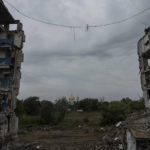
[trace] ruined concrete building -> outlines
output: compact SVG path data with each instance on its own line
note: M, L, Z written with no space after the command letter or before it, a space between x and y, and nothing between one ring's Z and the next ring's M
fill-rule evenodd
M141 84L144 96L145 102L145 104L146 108L150 108L150 66L149 62L150 58L150 28L149 28L145 30L145 35L139 40L138 44L138 48L139 62L140 66L139 64L141 75Z
M126 121L126 126L125 124L127 131L126 129L127 141L127 150L149 150L150 148L150 112L146 111L148 112L142 112L133 114L128 117Z
M139 66L140 70L141 80L141 85L143 92L143 98L144 96L146 110L143 112L138 113L130 115L125 122L126 131L127 143L127 150L149 150L150 148L150 66L149 62L150 58L150 27L145 30L145 35L139 40L138 45Z
M15 114L16 102L16 96L17 96L19 92L21 73L20 71L21 67L21 63L23 60L23 54L22 50L23 46L23 42L25 41L24 31L22 29L22 24L18 21L13 18L6 7L5 6L2 0L0 0L0 149L4 150L7 149L9 141L12 137L16 135L18 126L18 120ZM11 29L12 26L17 28L13 29Z

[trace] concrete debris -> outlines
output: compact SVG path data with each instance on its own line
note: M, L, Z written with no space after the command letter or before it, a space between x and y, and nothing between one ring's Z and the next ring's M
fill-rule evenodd
M118 141L119 139L119 137L115 137L114 141Z
M122 123L121 121L117 123L116 126L116 127L120 127Z
M40 149L40 146L37 146L36 149Z
M83 126L79 125L78 124L78 128L81 128Z
M123 145L121 144L119 144L119 150L123 150Z
M100 131L104 131L106 130L102 127L101 126Z

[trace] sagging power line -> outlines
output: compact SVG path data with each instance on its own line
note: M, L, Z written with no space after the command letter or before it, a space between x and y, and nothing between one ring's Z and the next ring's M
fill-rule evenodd
M6 0L2 0L5 2L11 7L15 10L20 14L25 17L31 20L35 20L34 21L46 24L60 27L67 28L73 28L71 29L78 28L83 28L83 26L74 26L59 24L50 22L36 18L29 16L22 12L9 2Z
M59 24L51 22L50 22L36 18L29 16L24 13L17 8L9 2L6 0L2 0L5 2L11 7L15 10L20 14L25 17L31 20L42 23L54 26L65 28L70 28L74 30L78 28L78 29L81 28L86 28L87 32L90 28L93 28L104 27L118 24L126 22L130 20L134 19L134 18L139 16L150 10L150 7L146 8L143 10L133 15L123 19L109 23L103 24L91 25L87 24L86 26L70 25Z

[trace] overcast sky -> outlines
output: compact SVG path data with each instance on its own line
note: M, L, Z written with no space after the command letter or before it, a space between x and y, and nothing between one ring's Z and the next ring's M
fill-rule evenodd
M121 24L113 25L108 27L94 28L90 28L88 32L86 30L86 24L92 25L110 23L133 15L149 6L149 0L31 0L7 0L21 11L29 16L60 24L85 26L85 28L75 30L75 41L74 38L74 34L73 30L43 24L28 19L19 14L7 4L6 5L15 18L16 19L20 19L23 23L26 37L26 41L23 48L24 54L24 62L22 65L22 73L21 86L19 98L25 98L29 96L38 96L42 99L54 100L59 97L65 96L67 97L72 93L73 96L83 98L88 97L92 97L96 98L103 97L107 100L118 100L124 97L130 97L137 100L142 94L140 82L139 68L137 52L137 42L144 34L144 27L150 25L150 18L149 20L150 10L140 16Z

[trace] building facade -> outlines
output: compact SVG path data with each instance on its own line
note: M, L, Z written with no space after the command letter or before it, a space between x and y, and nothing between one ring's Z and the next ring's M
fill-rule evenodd
M131 114L131 116L127 118L126 122L125 120L126 126L125 124L126 130L127 149L128 150L146 150L150 149L150 27L146 29L145 30L145 34L138 42L138 50L139 64L141 83L141 87L143 91L143 95L145 103L146 110L142 112L134 114Z
M22 50L23 46L23 42L25 41L25 37L22 25L23 24L19 21L15 20L11 15L8 10L5 6L2 0L0 0L0 149L4 150L8 148L9 140L13 138L12 137L16 136L18 125L18 119L15 114L16 102L16 97L17 97L19 93L21 74L21 64L23 61L23 54ZM16 27L15 29L11 30L12 25Z
M139 64L141 79L141 85L143 92L143 96L145 100L145 104L146 108L150 108L150 28L146 28L148 29L145 29L145 35L139 40L138 45L138 52L139 60Z

